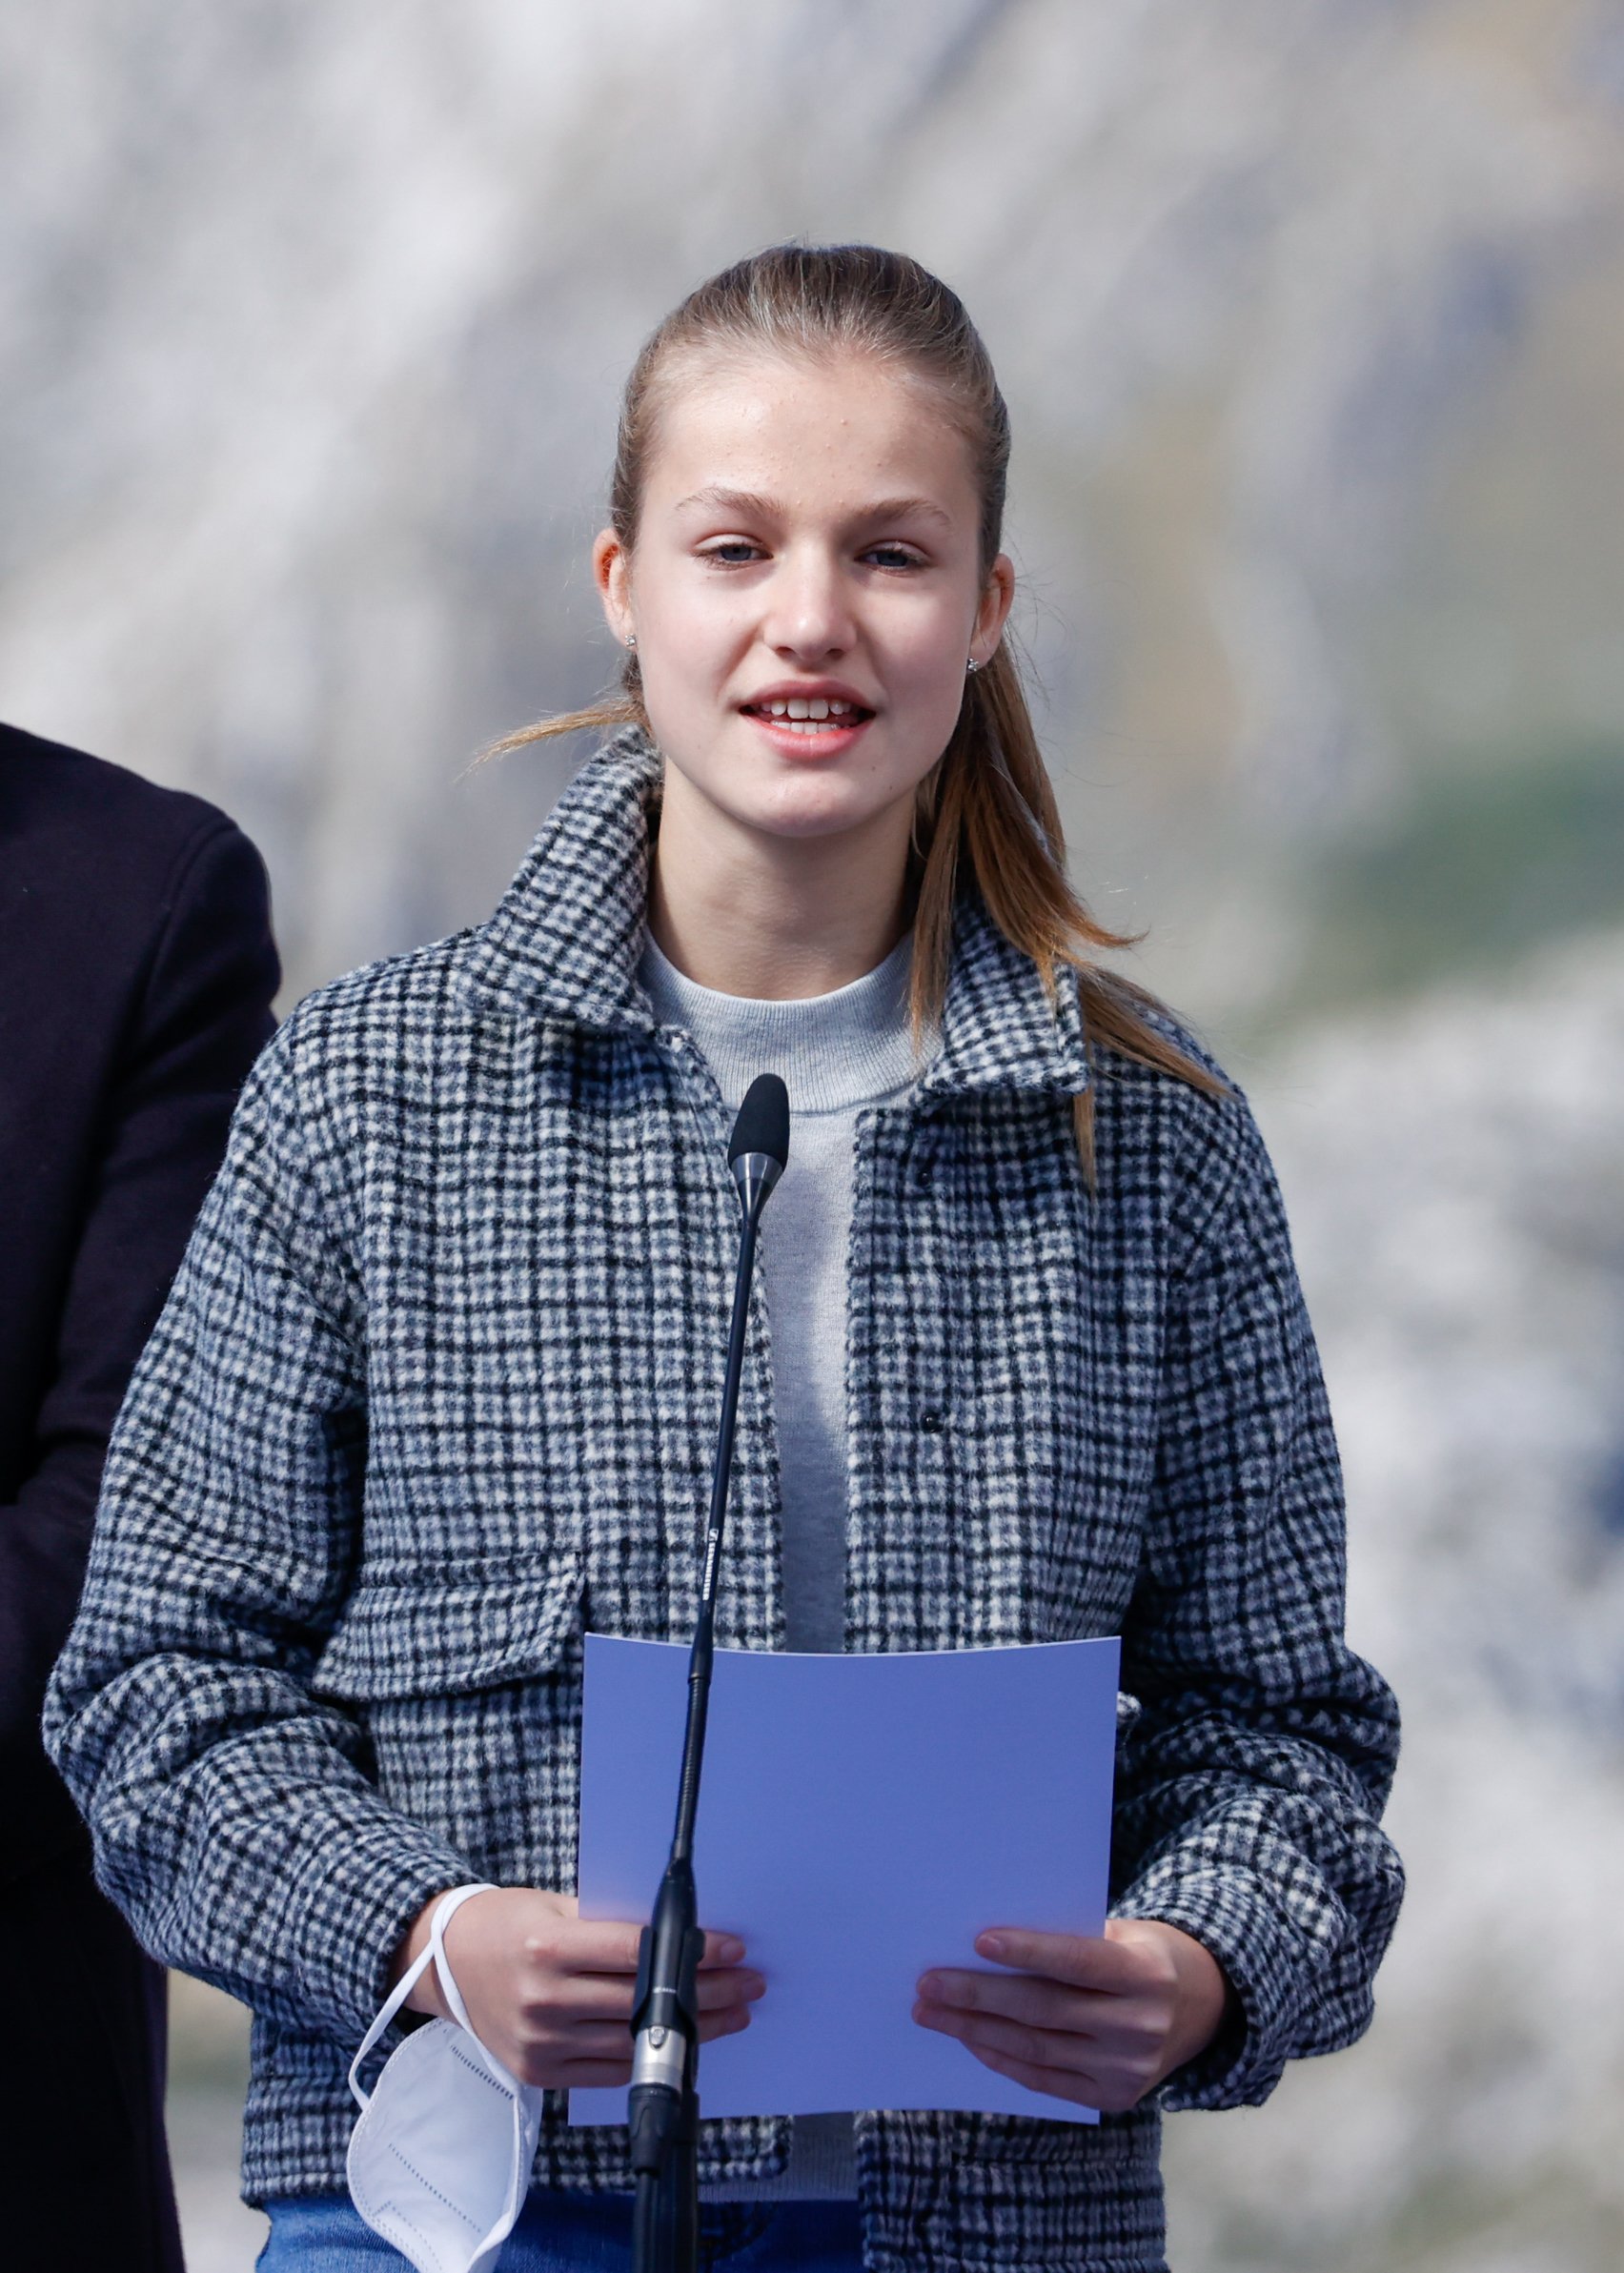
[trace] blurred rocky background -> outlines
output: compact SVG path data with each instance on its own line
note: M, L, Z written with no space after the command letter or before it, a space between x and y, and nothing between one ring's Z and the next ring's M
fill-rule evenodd
M1280 1161L1350 1472L1352 1634L1399 1686L1409 1735L1392 1817L1413 1885L1367 2042L1289 2077L1268 2109L1170 2126L1173 2262L1187 2273L1612 2273L1624 2257L1624 11L1606 0L644 0L329 1L62 0L0 19L0 715L216 798L270 859L292 999L341 969L477 919L496 900L571 762L542 751L461 778L469 757L517 721L589 696L613 671L587 574L621 375L643 332L700 274L777 235L863 236L910 248L963 290L998 359L1018 436L1010 534L1078 878L1108 921L1154 926L1136 967L1195 1017L1253 1094ZM173 2117L194 2273L249 2266L262 2223L232 2200L242 2029L225 1999L177 1983Z

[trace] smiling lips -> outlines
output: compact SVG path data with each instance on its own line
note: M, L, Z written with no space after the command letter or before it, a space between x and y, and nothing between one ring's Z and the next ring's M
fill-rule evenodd
M875 713L847 699L820 696L772 698L742 706L743 714L772 730L788 734L799 740L818 740L825 743L838 734L843 736L867 723Z

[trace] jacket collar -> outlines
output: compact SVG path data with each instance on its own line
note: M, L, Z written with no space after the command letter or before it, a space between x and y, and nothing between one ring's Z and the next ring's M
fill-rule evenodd
M549 1017L603 1030L650 1030L652 1009L636 975L641 953L650 845L660 795L661 765L657 752L638 729L622 729L577 772L558 800L509 888L489 920L474 932L460 973L464 989L483 1004L506 1011Z
M651 1031L655 1014L637 974L642 949L647 870L661 785L661 760L645 736L633 727L618 734L582 766L559 797L509 889L487 923L473 931L461 961L458 984L479 1007L563 1021L604 1031ZM1063 983L1052 1004L1035 965L997 931L977 896L969 896L959 913L939 1048L921 1077L920 1089L932 1096L1002 1089L1079 1092L1088 1082L1082 1016L1076 987Z

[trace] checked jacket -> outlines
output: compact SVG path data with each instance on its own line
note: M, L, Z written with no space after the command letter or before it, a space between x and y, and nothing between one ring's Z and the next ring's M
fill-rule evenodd
M347 977L304 1001L265 1051L240 1103L227 1157L116 1427L82 1609L48 1701L48 1742L93 1829L99 1879L155 1955L244 1999L255 2013L243 2182L248 2200L341 2190L353 2109L343 2079L408 1922L437 1889L472 1879L574 1886L583 1630L686 1640L691 1629L738 1227L720 1097L690 1037L657 1025L637 976L660 760L628 733L580 770L487 924ZM864 2113L857 2131L866 2263L873 2268L1060 2267L1150 2273L1164 2264L1157 2107L1260 2101L1289 2058L1336 2049L1362 2032L1402 1881L1377 1821L1397 1750L1391 1695L1343 1640L1343 1509L1331 1428L1274 1182L1248 1107L1086 1046L1075 992L1050 1002L1034 966L964 903L938 1043L911 1093L859 1119L849 1269L846 1648L903 1652L1124 1634L1113 1906L1199 1936L1234 1983L1240 2019L1147 2104L1093 2128L1003 2116ZM758 1283L741 1410L718 1640L759 1650L783 1646L769 1320ZM550 2094L537 2179L571 2188L629 2184L619 2130L567 2127ZM788 2149L782 2121L707 2122L701 2175L773 2175ZM1098 1190L1080 1176L1070 1101L1094 1081Z

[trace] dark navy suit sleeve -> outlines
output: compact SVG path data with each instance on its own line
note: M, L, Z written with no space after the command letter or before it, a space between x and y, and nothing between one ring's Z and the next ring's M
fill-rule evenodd
M222 1152L238 1089L274 1025L270 1006L279 978L264 864L245 834L212 811L178 849L165 890L154 898L154 928L146 978L112 1069L35 1437L36 1454L10 1505L0 1511L0 1756L11 1822L5 1844L21 1866L72 1827L40 1744L39 1722L48 1674L70 1629L85 1571L107 1441L133 1366L161 1305ZM52 1014L71 1020L71 991L61 988Z

